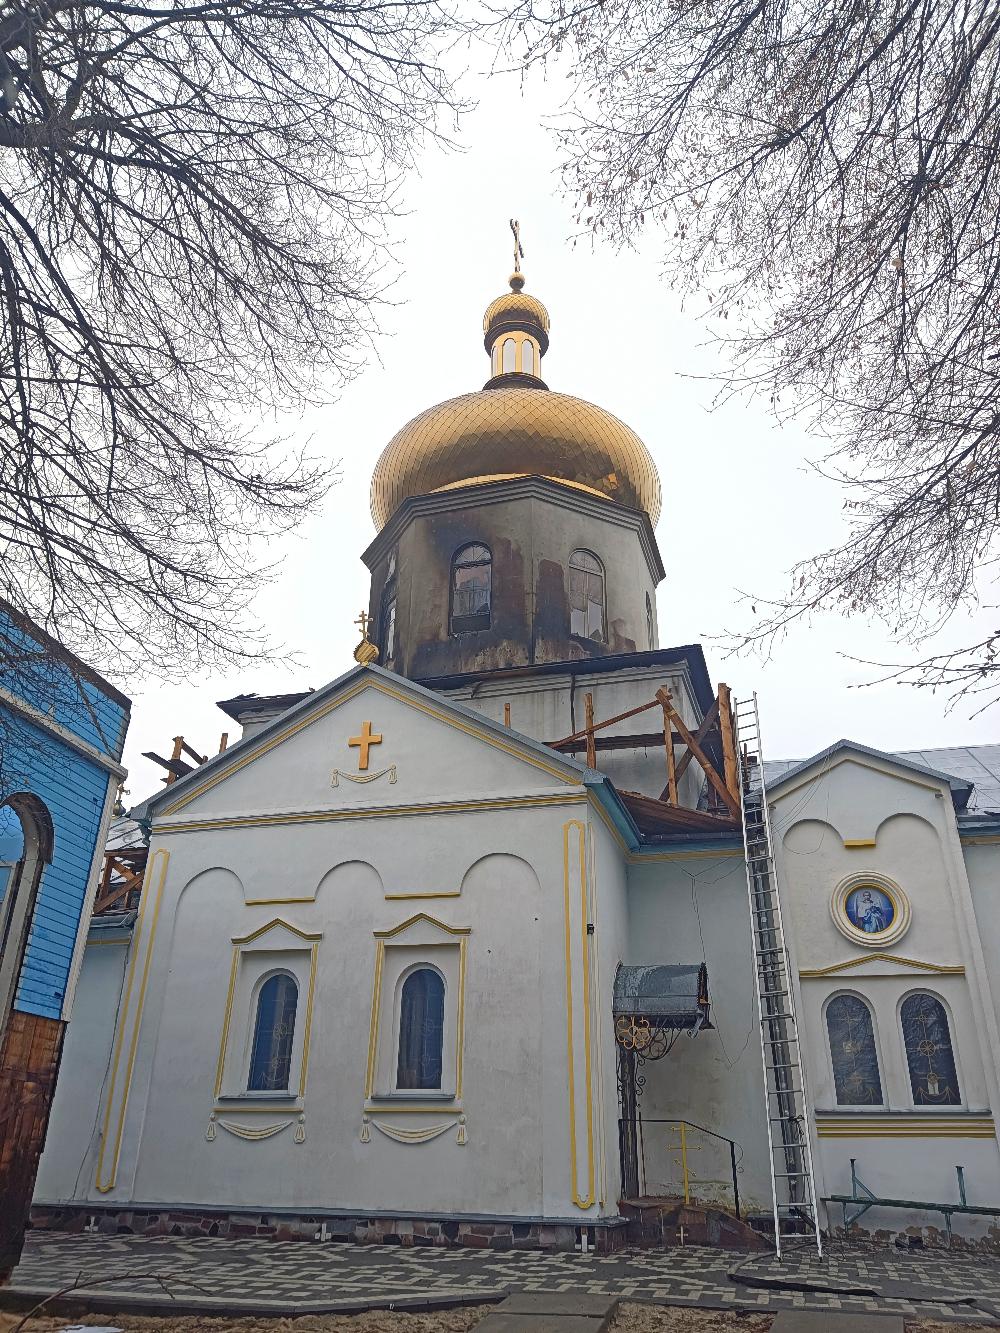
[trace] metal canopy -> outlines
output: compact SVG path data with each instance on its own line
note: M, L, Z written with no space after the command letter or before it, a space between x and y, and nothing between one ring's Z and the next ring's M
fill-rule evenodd
M637 966L620 965L615 976L613 1003L614 1018L626 1016L648 1019L657 1027L691 1031L691 1035L709 1025L709 1006L706 965L702 963Z

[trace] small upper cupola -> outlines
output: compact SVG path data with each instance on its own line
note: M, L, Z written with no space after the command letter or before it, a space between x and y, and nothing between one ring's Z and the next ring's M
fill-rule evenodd
M514 237L514 271L509 280L511 291L494 300L486 310L484 318L484 346L491 359L492 376L483 387L487 389L517 385L548 389L541 377L541 359L548 349L549 315L544 305L536 298L524 292L525 279L520 267L524 252L521 245L518 222L512 218L510 224Z

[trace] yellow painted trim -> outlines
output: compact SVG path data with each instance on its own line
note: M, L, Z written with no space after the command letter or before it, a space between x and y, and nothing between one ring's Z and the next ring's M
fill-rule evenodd
M471 932L471 928L458 928L449 926L424 912L420 912L390 930L373 932L375 939L386 939L394 937L418 922L423 921L436 927L450 934L458 936L468 936Z
M299 1097L303 1098L305 1093L307 1077L316 978L317 972L318 948L318 941L312 945L304 1033L301 1059L299 1089Z
M592 1207L596 1199L593 1141L592 1065L590 1031L590 976L587 928L586 841L586 826L578 820L572 820L563 825L564 888L564 934L566 979L568 1092L571 1168L571 1191L574 1204L583 1210ZM583 984L586 1113L587 1135L588 1193L581 1197L578 1177L574 1038L573 1029L572 943L571 922L571 894L569 869L571 828L578 831L579 842Z
M451 727L486 743L570 785L577 785L577 776L568 777L564 771L526 752L523 748L506 742L489 731L416 699L373 678L363 680L352 689L341 692L322 706L280 732L251 753L222 766L218 773L193 789L163 811L164 815L170 815L184 808L199 796L210 790L228 777L246 767L286 740L343 705L367 689L372 689Z
M417 891L406 893L384 893L384 901L407 901L437 899L456 898L460 897L460 890L448 890L446 891Z
M132 937L130 933L117 938L106 940L87 940L85 947L88 949L99 947L105 947L118 946L130 943Z
M227 1115L238 1114L267 1115L301 1115L301 1107L297 1104L285 1107L275 1105L255 1106L245 1106L237 1104L213 1105L213 1114L223 1114Z
M800 978L815 978L833 975L875 962L888 962L942 975L965 975L965 967L960 965L941 965L887 953L874 953L869 955L848 960L817 969L800 969L799 974Z
M875 848L877 844L875 839L843 839L843 846L847 849Z
M238 968L239 954L238 946L232 949L231 969L223 1022L219 1054L217 1064L214 1098L218 1098L221 1092L224 1073L225 1057L227 1048Z
M148 862L134 939L143 940L142 930L152 888L154 864L160 859L159 877L156 886L148 939L145 943L145 956L120 1100L111 1166L108 1172L104 1173L104 1161L108 1143L121 1056L128 1022L131 997L138 959L138 948L134 952L129 964L126 988L120 1011L122 1016L115 1044L101 1143L95 1174L95 1186L100 1193L108 1193L114 1188L120 1152L129 1092L133 1071L154 943L170 854L166 849L158 848Z
M371 1012L365 1092L366 1100L370 1099L374 1090L374 1085L378 1024L385 945L383 939L376 938L376 958Z
M464 1029L467 938L463 938L460 942L459 951L459 987L456 1037L456 1097L461 1099L463 1087Z
M275 905L279 906L297 904L315 903L316 899L314 895L310 897L261 898L255 899L245 899L245 906L270 905Z
M426 1106L410 1105L370 1105L366 1104L363 1108L363 1113L367 1115L430 1114L439 1114L460 1115L464 1113L462 1106L452 1106L444 1107L430 1105Z
M447 801L425 804L330 809L283 814L267 814L225 817L155 825L156 836L226 828L263 827L332 822L343 820L417 816L431 814L451 814L562 805L586 801L586 792L569 792L525 797L485 798L473 801Z
M323 938L322 932L309 933L305 932L291 923L281 918L275 918L243 937L231 937L232 942L235 946L249 943L260 937L275 927L283 927L293 934L306 941L317 941Z

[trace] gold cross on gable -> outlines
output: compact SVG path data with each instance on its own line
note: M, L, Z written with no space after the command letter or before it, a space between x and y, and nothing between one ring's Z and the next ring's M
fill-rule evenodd
M382 744L382 734L373 734L371 730L371 722L367 720L363 722L361 735L348 739L348 746L359 748L359 771L367 770L369 761L369 748L374 745Z
M369 621L369 617L363 609L359 616L353 623L360 627L362 638L364 640L367 636L367 629Z
M520 238L520 230L519 221L512 218L510 221L510 227L514 237L514 269L515 273L521 273L520 260L524 257L524 253Z

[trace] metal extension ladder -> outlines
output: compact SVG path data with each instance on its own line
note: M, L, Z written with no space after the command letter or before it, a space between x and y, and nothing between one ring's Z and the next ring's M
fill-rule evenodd
M809 1127L809 1103L774 864L770 823L763 772L757 699L755 694L735 704L735 726L740 768L740 783L750 916L762 1060L776 1254L780 1257L783 1230L804 1222L814 1236L818 1254L822 1254Z

